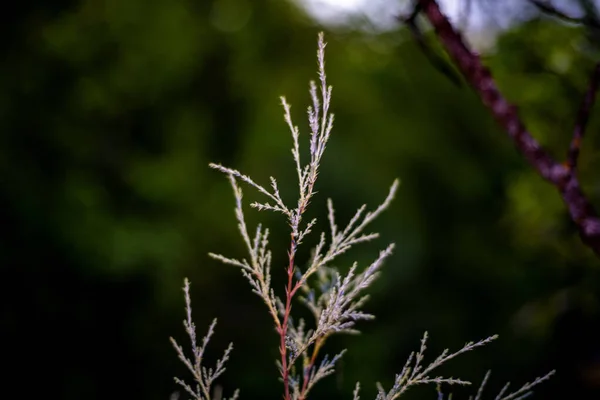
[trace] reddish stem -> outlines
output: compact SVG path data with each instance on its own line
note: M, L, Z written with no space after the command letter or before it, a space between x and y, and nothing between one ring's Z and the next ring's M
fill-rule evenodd
M312 355L308 365L305 368L303 379L303 384L300 396L300 400L304 400L306 397L306 390L307 390L310 371L313 367L315 363L317 355L323 342L321 339L317 339L314 346Z
M284 400L290 400L289 381L289 373L287 361L287 352L286 341L288 326L292 305L292 299L298 287L293 287L293 279L295 259L296 249L296 241L294 235L292 233L290 248L288 254L289 262L287 270L288 280L286 288L286 296L285 311L281 327L278 331L280 335L280 350L282 370L282 376L284 387Z

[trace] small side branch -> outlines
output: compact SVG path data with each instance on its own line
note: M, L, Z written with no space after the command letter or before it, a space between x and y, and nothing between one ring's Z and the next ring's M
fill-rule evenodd
M529 2L538 8L542 12L548 15L562 20L566 22L586 25L591 27L600 28L600 24L596 20L583 17L574 17L560 10L554 6L551 2L542 0L529 0Z
M577 164L581 144L591 111L593 107L600 82L600 62L596 64L596 65L592 74L589 85L578 114L577 120L570 145L567 160L568 168L575 169Z
M425 36L418 24L417 18L422 10L421 5L417 2L409 16L399 16L397 19L405 24L410 30L417 44L426 58L427 58L431 65L444 75L454 84L458 87L462 87L462 81L459 75L451 65L433 50L426 40Z

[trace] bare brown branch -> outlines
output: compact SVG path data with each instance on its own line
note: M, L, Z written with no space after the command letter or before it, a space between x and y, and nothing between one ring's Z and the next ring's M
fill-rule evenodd
M600 220L592 205L584 194L577 178L576 169L571 167L571 161L561 163L555 160L536 140L526 128L519 115L515 106L508 102L499 90L488 68L483 65L479 56L468 47L461 35L452 25L440 9L436 0L418 0L417 5L433 27L438 38L448 54L466 79L513 141L518 149L537 172L557 188L567 206L571 218L576 225L583 242L588 246L600 257ZM594 73L577 122L569 157L575 166L583 131L587 123L600 77L597 67Z

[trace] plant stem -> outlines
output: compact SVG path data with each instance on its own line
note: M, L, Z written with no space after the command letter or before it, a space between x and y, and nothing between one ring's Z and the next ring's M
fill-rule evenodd
M310 372L314 365L319 351L324 341L324 338L320 338L315 341L312 355L310 360L307 366L305 366L302 390L301 388L300 400L305 400L306 396L306 391L308 386L309 376Z
M280 348L282 371L282 376L284 387L284 400L291 400L289 388L289 372L287 364L287 352L286 341L289 317L291 312L292 304L292 299L296 291L293 285L293 279L295 259L296 250L297 246L294 234L292 232L291 239L290 249L288 253L289 262L287 270L288 280L286 288L286 296L285 311L281 327L278 331L280 335Z

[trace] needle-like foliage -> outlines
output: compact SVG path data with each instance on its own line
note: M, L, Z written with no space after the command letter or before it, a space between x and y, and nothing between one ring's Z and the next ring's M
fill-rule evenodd
M494 400L522 400L533 395L533 388L538 385L547 380L556 372L552 371L545 375L537 378L531 382L527 382L518 389L511 393L507 393L510 383L509 381L504 385L498 394L494 398ZM491 374L489 370L484 377L475 396L469 396L468 400L484 400L483 392ZM444 400L444 396L439 385L438 386L438 400ZM450 394L448 400L452 399Z
M298 267L297 252L299 247L316 226L316 220L304 221L303 217L313 197L322 159L333 128L334 115L330 113L332 89L327 83L325 71L325 42L321 33L318 40L317 61L319 83L310 82L309 91L312 103L307 112L310 131L308 135L308 159L305 163L301 157L301 135L297 126L293 124L290 105L281 97L285 121L292 135L292 154L298 180L297 200L288 204L282 198L276 178L269 177L270 185L265 187L249 176L235 169L216 164L210 166L226 175L232 188L235 202L235 215L247 255L243 257L231 257L210 252L212 258L240 269L252 288L266 306L279 337L279 358L277 362L286 400L304 400L318 381L335 372L336 363L346 350L332 357L320 354L325 342L332 335L342 333L357 333L357 322L375 317L362 309L369 297L364 293L379 275L384 261L390 257L394 248L393 243L383 247L373 262L362 268L355 262L344 276L334 267L333 262L356 245L378 238L379 234L367 231L369 225L390 206L399 186L398 180L394 181L382 203L369 212L365 204L359 207L353 217L340 229L335 217L335 209L331 199L327 199L329 233L322 232L304 268ZM290 230L290 242L287 251L287 265L282 269L286 279L285 289L278 295L272 285L271 277L273 256L269 244L269 230L260 224L251 232L244 215L243 194L240 182L258 191L266 200L249 205L260 211L272 211L283 215L287 220ZM410 355L401 372L396 375L393 387L387 393L379 384L376 400L392 400L398 398L413 386L423 384L469 384L470 382L455 378L430 375L436 368L459 355L489 343L496 335L475 343L471 342L452 354L447 349L427 366L423 364L427 339L426 332L418 352ZM231 345L213 370L201 366L204 350L214 330L214 321L200 347L196 343L195 328L192 321L188 281L184 288L188 320L183 322L192 343L193 360L186 358L181 347L172 340L180 358L192 373L197 383L196 389L176 379L196 400L210 400L210 389L213 382L223 371L231 349ZM292 318L292 306L295 298L309 309L314 320L311 324L304 320ZM527 391L542 380L537 380L519 392ZM353 399L358 400L360 385L356 385ZM513 396L501 400L513 400Z
M235 212L239 230L248 252L248 258L232 258L211 252L210 256L226 264L239 267L251 285L253 292L260 296L268 309L280 338L280 359L278 363L285 390L284 398L304 399L316 382L334 372L335 363L341 358L341 353L331 358L325 357L317 364L318 353L326 339L334 333L355 332L355 323L360 320L373 319L372 315L361 310L367 298L364 292L376 278L385 259L391 255L394 245L390 244L382 250L376 260L360 273L356 262L343 277L330 265L336 258L358 244L378 238L378 233L365 232L368 225L389 207L398 187L398 181L393 182L383 203L372 211L366 212L366 205L361 206L343 229L339 229L335 220L333 203L328 199L329 236L323 232L304 270L298 267L296 257L298 247L315 226L316 220L305 222L303 217L315 193L315 188L322 159L333 128L334 116L330 112L332 89L327 83L325 71L325 43L320 33L318 44L317 59L319 83L310 82L309 91L312 102L307 111L310 130L308 141L309 159L304 163L301 158L300 131L292 122L291 108L285 97L281 97L285 121L290 130L292 138L292 153L298 180L298 196L294 204L286 204L281 196L276 178L270 176L270 187L262 186L253 179L237 170L216 163L209 166L228 175L235 199ZM287 284L282 297L278 297L271 285L271 267L272 255L269 246L269 230L259 225L251 238L245 219L242 200L243 196L239 181L243 182L253 188L266 197L265 201L251 204L252 208L280 213L286 217L290 228L290 245L288 251ZM315 328L305 331L305 321L299 320L296 327L291 316L292 301L299 290L306 295L302 299L312 312L315 319ZM325 288L316 299L311 283L315 275ZM302 366L296 369L296 362L302 357ZM327 285L323 285L323 279L328 280ZM296 375L295 370L303 371Z
M185 279L184 289L186 306L186 318L183 322L186 332L191 342L192 358L188 358L185 354L182 347L172 338L170 339L181 360L192 374L196 383L193 387L178 378L174 380L185 389L187 393L191 395L193 399L200 400L213 400L211 388L214 382L225 370L225 363L229 360L229 356L233 348L233 344L229 344L221 359L218 360L214 368L206 368L202 363L205 351L209 341L214 333L214 329L216 325L216 318L211 324L200 345L198 344L196 336L196 328L192 318L192 312L190 294L190 285L189 281ZM231 398L222 400L237 400L239 393L237 389Z

